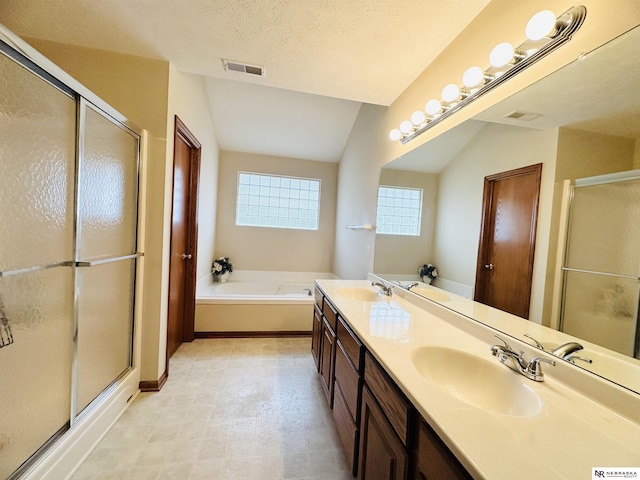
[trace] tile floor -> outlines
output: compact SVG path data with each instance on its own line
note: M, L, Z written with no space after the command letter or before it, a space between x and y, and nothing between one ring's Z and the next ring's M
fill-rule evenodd
M153 480L167 479L178 480L267 480L294 479L353 480L341 449L330 410L325 399L310 352L310 338L267 338L263 339L200 339L182 345L170 361L170 377L161 392L140 394L73 476L71 480L118 479Z

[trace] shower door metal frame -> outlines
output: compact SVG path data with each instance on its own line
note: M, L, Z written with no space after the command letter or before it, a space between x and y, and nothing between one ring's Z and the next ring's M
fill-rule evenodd
M619 172L597 176L573 180L570 186L570 192L568 200L568 209L566 235L566 239L562 265L562 294L560 306L559 331L564 332L565 306L566 292L568 280L567 277L570 272L582 273L615 277L636 280L640 281L640 274L636 275L617 274L608 272L596 271L572 268L567 266L569 254L571 235L571 224L572 220L575 189L606 184L610 184L627 181L640 181L640 170L630 170L632 171ZM636 310L636 324L633 351L633 358L640 358L640 297Z
M130 373L134 366L135 330L135 314L138 300L136 296L137 287L138 261L133 262L132 289L132 302L130 312L130 330L128 367L122 372L95 398L80 412L76 412L78 389L77 363L78 357L79 291L77 268L87 268L107 263L136 259L145 255L138 248L139 230L140 178L141 160L140 154L142 133L139 128L89 90L0 24L0 53L69 97L76 102L76 125L74 187L73 203L72 248L72 259L54 263L0 271L0 278L12 276L60 267L70 267L73 287L73 310L72 329L69 333L72 342L71 367L71 386L69 412L69 420L42 445L26 459L23 464L9 476L8 480L17 479L27 472L70 428L79 422L100 404L118 385L125 376ZM83 163L86 108L90 108L137 140L136 164L135 205L134 219L135 231L133 242L134 252L127 255L89 260L79 260L77 253L81 234L79 226L80 218L80 202L79 175Z

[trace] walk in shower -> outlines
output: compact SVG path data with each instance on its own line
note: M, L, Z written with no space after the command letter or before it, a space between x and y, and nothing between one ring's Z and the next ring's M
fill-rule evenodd
M561 330L574 336L636 358L640 358L640 332L638 326L638 317L640 297L640 201L640 170L630 171L576 180L570 187L569 217L563 273L563 288L560 325Z
M133 320L137 249L137 212L140 132L121 121L112 110L91 96L91 101L70 85L26 56L0 29L0 478L18 478L44 452L85 416L133 365Z

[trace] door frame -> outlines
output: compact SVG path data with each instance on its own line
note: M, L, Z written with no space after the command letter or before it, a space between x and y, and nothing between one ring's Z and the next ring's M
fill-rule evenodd
M494 188L495 182L510 178L532 174L536 175L536 196L533 207L531 222L532 226L529 241L530 249L528 265L528 271L529 287L528 291L529 307L527 307L527 319L530 309L532 280L536 238L542 169L543 164L539 163L487 176L484 179L484 187L483 192L481 225L476 270L476 275L474 289L474 300L479 301L485 297L486 293L486 283L484 280L484 266L487 262L489 243L491 237L490 226L490 221Z
M173 168L172 175L175 175L176 144L179 139L185 142L189 148L190 152L189 183L188 194L187 245L188 250L192 255L192 259L185 264L185 276L186 280L182 288L186 300L184 305L182 337L183 341L192 342L195 337L194 331L195 319L195 297L197 276L198 204L198 194L201 158L201 144L177 115L175 115L173 158ZM171 219L173 218L173 210L175 187L172 176ZM164 351L167 358L167 371L168 369L168 341ZM170 257L169 278L171 278L172 259ZM170 301L171 296L169 291L167 302ZM167 318L167 336L169 323ZM173 230L170 237L173 238Z

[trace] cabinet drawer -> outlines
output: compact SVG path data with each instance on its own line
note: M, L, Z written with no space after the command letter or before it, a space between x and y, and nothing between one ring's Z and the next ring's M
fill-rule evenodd
M411 408L411 404L405 397L385 371L367 351L365 357L365 382L373 394L394 429L405 446L407 443L407 435Z
M314 291L315 304L317 305L320 311L322 311L323 306L323 302L324 296L316 284Z
M339 315L338 319L337 334L338 339L343 346L346 353L354 368L359 372L361 368L362 349L362 345L358 338L356 337L346 325L343 319Z
M355 468L357 464L356 452L358 443L357 428L355 423L351 417L339 384L336 384L334 392L334 401L333 416L337 432L342 445L347 460L352 469L352 473L355 473Z
M337 326L337 311L333 305L325 298L323 304L322 311L329 324L335 333Z
M360 378L358 374L353 368L347 357L342 345L338 342L337 344L335 362L335 381L339 385L344 397L345 403L347 404L351 417L355 421L357 418L357 409L359 402L359 388Z

